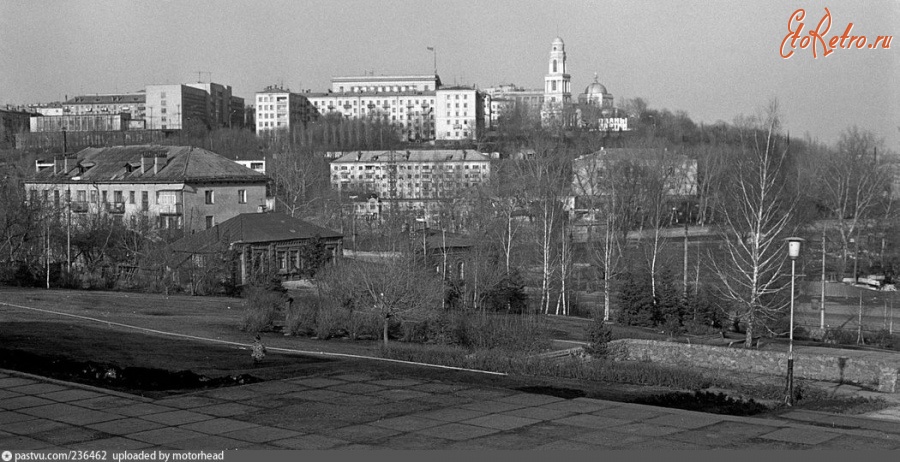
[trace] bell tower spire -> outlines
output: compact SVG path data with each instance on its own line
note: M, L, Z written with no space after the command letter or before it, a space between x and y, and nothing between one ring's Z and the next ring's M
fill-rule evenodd
M560 37L556 37L552 42L548 64L548 72L545 77L544 100L544 119L553 118L561 114L562 108L566 105L571 103L571 87L570 76L567 71L565 45L563 41Z

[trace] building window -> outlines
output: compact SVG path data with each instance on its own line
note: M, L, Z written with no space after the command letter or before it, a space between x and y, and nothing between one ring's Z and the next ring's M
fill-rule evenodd
M113 202L116 203L124 203L122 191L118 190L117 190L113 192Z
M215 224L214 216L206 216L205 219L206 229L209 229L216 225Z
M99 202L98 201L98 191L94 190L91 190L90 193L90 202L95 203Z
M129 191L129 204L135 204L135 191Z
M246 190L238 190L238 203L243 204L247 203L247 197Z
M208 191L205 191L205 204L214 204L214 191L210 190L206 190Z

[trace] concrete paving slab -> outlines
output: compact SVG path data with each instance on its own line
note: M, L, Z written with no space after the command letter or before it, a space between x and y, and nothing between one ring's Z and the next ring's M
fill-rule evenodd
M251 413L259 410L260 408L232 402L227 402L218 404L210 406L203 407L192 409L195 412L221 417L229 417Z
M591 402L576 400L563 400L542 405L541 407L549 409L578 413L590 413L612 406L608 405L604 406Z
M6 433L18 435L30 435L56 429L65 428L68 424L52 420L40 418L30 418L32 419L6 423L0 427Z
M8 399L0 400L0 409L11 410L19 410L34 407L55 404L56 402L51 400L45 399L30 395L22 395Z
M584 451L594 451L602 449L604 448L601 446L578 442L567 440L557 440L537 446L533 450L542 451L569 450Z
M446 408L444 409L434 410L415 414L415 416L424 418L444 421L449 422L456 422L486 415L488 413L482 411L470 409L456 408Z
M377 378L367 374L343 374L339 375L335 375L330 377L337 380L342 380L352 382L360 382L367 381L376 380Z
M41 418L52 419L70 414L77 413L86 409L64 403L59 403L51 401L47 401L52 404L50 404L22 409L18 412Z
M424 435L417 433L406 433L391 438L384 442L384 447L389 449L398 450L429 450L446 449L452 442L448 440L441 438Z
M433 383L426 383L410 387L411 389L430 393L450 393L468 389L471 388L463 385L432 382Z
M62 447L72 444L108 438L113 436L107 433L98 431L83 427L73 426L66 427L37 433L30 435L30 437L37 439Z
M66 387L49 383L35 383L16 387L7 388L8 390L19 393L24 394L38 395L39 396L44 393L47 393L65 390L68 388Z
M704 427L724 421L722 419L711 414L702 415L664 414L657 417L644 420L644 423L655 425L667 426L688 429L694 429Z
M761 435L757 438L798 444L815 445L836 438L838 434L825 431L803 428L790 427L778 429L772 432Z
M32 420L36 417L31 415L12 411L0 411L0 429L4 428L6 424L28 420Z
M20 396L22 396L22 394L4 389L0 389L0 400L2 400Z
M321 435L304 435L300 436L272 441L271 444L283 449L306 450L320 450L331 449L340 446L347 445L349 442L335 438L326 437Z
M95 392L86 390L74 389L65 389L59 391L41 394L40 397L60 402L68 402L84 400L86 399L103 397L105 395Z
M200 396L181 396L183 397L168 398L155 401L157 405L187 410L199 407L203 407L222 403L222 401L213 398Z
M384 387L398 388L405 387L411 387L417 385L423 384L423 382L418 380L408 379L384 379L380 380L375 380L368 382L374 385L378 385ZM428 391L426 390L418 390L421 391Z
M615 431L622 433L639 435L644 436L656 437L668 435L684 431L684 428L673 427L646 423L644 422L636 422L625 425L616 427Z
M564 399L558 397L546 395L526 393L520 393L502 397L497 399L497 401L515 404L522 404L530 406L538 406L560 401L564 401Z
M107 438L77 443L68 446L80 450L136 450L149 448L153 445L149 443L122 437Z
M651 437L639 435L634 435L608 430L594 430L584 433L577 433L565 438L572 441L609 448L641 448L643 443L651 439Z
M471 439L499 432L499 430L486 427L469 425L458 423L452 423L415 431L424 435L459 441Z
M95 430L104 432L113 435L123 435L161 428L164 428L163 424L138 418L127 418L123 419L109 421L87 425L87 427Z
M276 409L295 405L309 401L299 398L291 397L289 393L285 395L278 395L272 396L260 395L252 399L237 401L242 404L259 408Z
M378 396L393 401L398 401L414 399L419 399L430 396L430 394L425 392L408 389L387 389L374 393L373 396Z
M90 397L85 399L69 401L68 404L95 410L103 410L121 407L128 407L142 405L149 405L149 403L128 399L116 396L104 395L94 397Z
M98 411L87 409L81 409L76 414L59 416L54 419L74 425L84 425L120 419L123 416L116 414L102 411Z
M332 378L318 377L310 377L308 378L293 379L286 381L290 383L294 383L311 388L323 388L348 383L345 381Z
M0 389L5 389L14 387L18 387L27 385L40 383L38 381L17 377L12 377L8 376L0 379Z
M445 424L446 422L441 420L425 418L426 417L408 416L409 415L380 420L372 422L370 425L386 428L402 432L408 432Z
M664 438L653 438L638 444L639 448L635 448L642 451L667 450L710 450L708 446L701 444L668 439Z
M503 391L492 389L469 388L453 392L453 394L475 400L494 400L511 395L516 393L509 391Z
M20 435L16 435L11 437L6 437L0 438L0 446L5 450L41 450L49 448L53 445L52 444L32 438Z
M893 450L900 449L900 441L894 441L885 439L845 435L839 435L815 446L818 448L824 449L845 450L877 450L881 449L888 450Z
M556 424L584 427L598 429L624 425L629 423L629 421L619 419L611 418L589 414L580 414L551 421Z
M355 382L328 387L327 390L352 394L372 394L386 389L385 387L368 383Z
M503 414L514 416L530 418L531 419L547 421L559 419L567 416L574 415L574 413L569 411L555 410L542 407L527 407L503 412Z
M463 424L474 425L501 430L509 430L537 423L541 420L529 418L510 415L498 414L491 414L459 422Z
M128 435L129 438L157 445L169 445L176 444L181 441L207 436L205 434L175 427L166 427L163 428L134 433Z
M189 430L196 431L208 434L220 435L222 434L249 428L257 427L258 425L252 423L234 419L226 418L214 418L216 419L207 420L179 426Z
M887 433L900 434L900 425L895 422L872 419L868 419L842 415L834 415L810 411L793 411L781 415L783 418L824 427L873 430Z
M262 426L253 427L226 433L219 436L236 439L253 443L263 443L301 436L301 432L274 427Z
M355 394L350 394L341 400L344 405L355 406L375 406L389 403L390 401L384 398L374 396Z
M268 381L266 382L248 385L248 389L260 394L273 395L291 393L303 390L309 388L299 384L282 381Z
M312 389L289 394L288 397L311 401L330 402L338 402L349 397L349 394L323 389Z
M150 403L137 403L137 404L113 407L108 408L109 411L123 416L144 416L148 415L174 411L175 409L157 405Z
M144 419L172 426L178 426L211 419L215 417L187 410L176 410L174 411L150 414L141 417Z
M372 443L402 433L401 431L385 427L364 424L362 425L353 425L337 429L329 433L328 435L354 443Z
M225 450L232 450L244 448L253 444L249 442L213 435L206 435L201 437L189 439L177 442L177 446L181 449L186 450L214 450L218 451Z
M527 404L517 404L498 401L476 401L468 404L460 405L461 408L481 411L489 413L499 413L522 408L529 407Z
M466 404L469 404L473 402L471 399L450 394L427 394L429 395L409 400L442 407L459 406Z
M632 422L651 418L663 415L666 412L661 408L649 410L645 409L639 409L617 406L603 409L593 412L592 414L604 417L618 419Z
M214 390L206 391L202 394L208 397L223 400L247 400L263 396L263 392L258 392L246 386L240 386L236 387L226 387Z

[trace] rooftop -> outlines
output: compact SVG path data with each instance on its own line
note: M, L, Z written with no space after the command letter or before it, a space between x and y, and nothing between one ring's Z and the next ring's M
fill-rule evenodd
M76 96L66 101L66 104L100 104L123 103L144 103L146 99L145 93L130 93L128 94L102 94L92 95Z
M480 161L485 162L489 162L490 158L486 155L472 150L402 150L400 151L355 151L344 154L332 161L332 163L383 162L393 161L402 162L460 162L467 161L476 162ZM328 153L332 155L335 153Z
M264 213L243 213L210 228L183 238L172 245L173 250L180 252L191 252L200 253L205 249L220 243L232 244L237 243L251 243L289 241L311 239L317 236L324 238L338 238L343 237L340 233L279 212L268 212Z
M38 183L90 183L94 182L131 183L185 182L214 181L241 181L255 183L264 183L268 180L265 175L238 164L220 155L204 149L184 146L135 145L129 146L98 148L87 148L80 151L67 161L57 160L57 166L60 170L55 175L53 167L47 167L34 175L31 181ZM159 157L157 171L154 175L154 160ZM141 173L143 163L145 173Z

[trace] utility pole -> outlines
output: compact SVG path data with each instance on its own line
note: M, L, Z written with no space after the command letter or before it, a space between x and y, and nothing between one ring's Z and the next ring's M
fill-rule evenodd
M822 268L821 281L820 315L820 329L822 329L824 336L825 322L826 284L826 227L823 222L822 235L822 255L821 268Z

